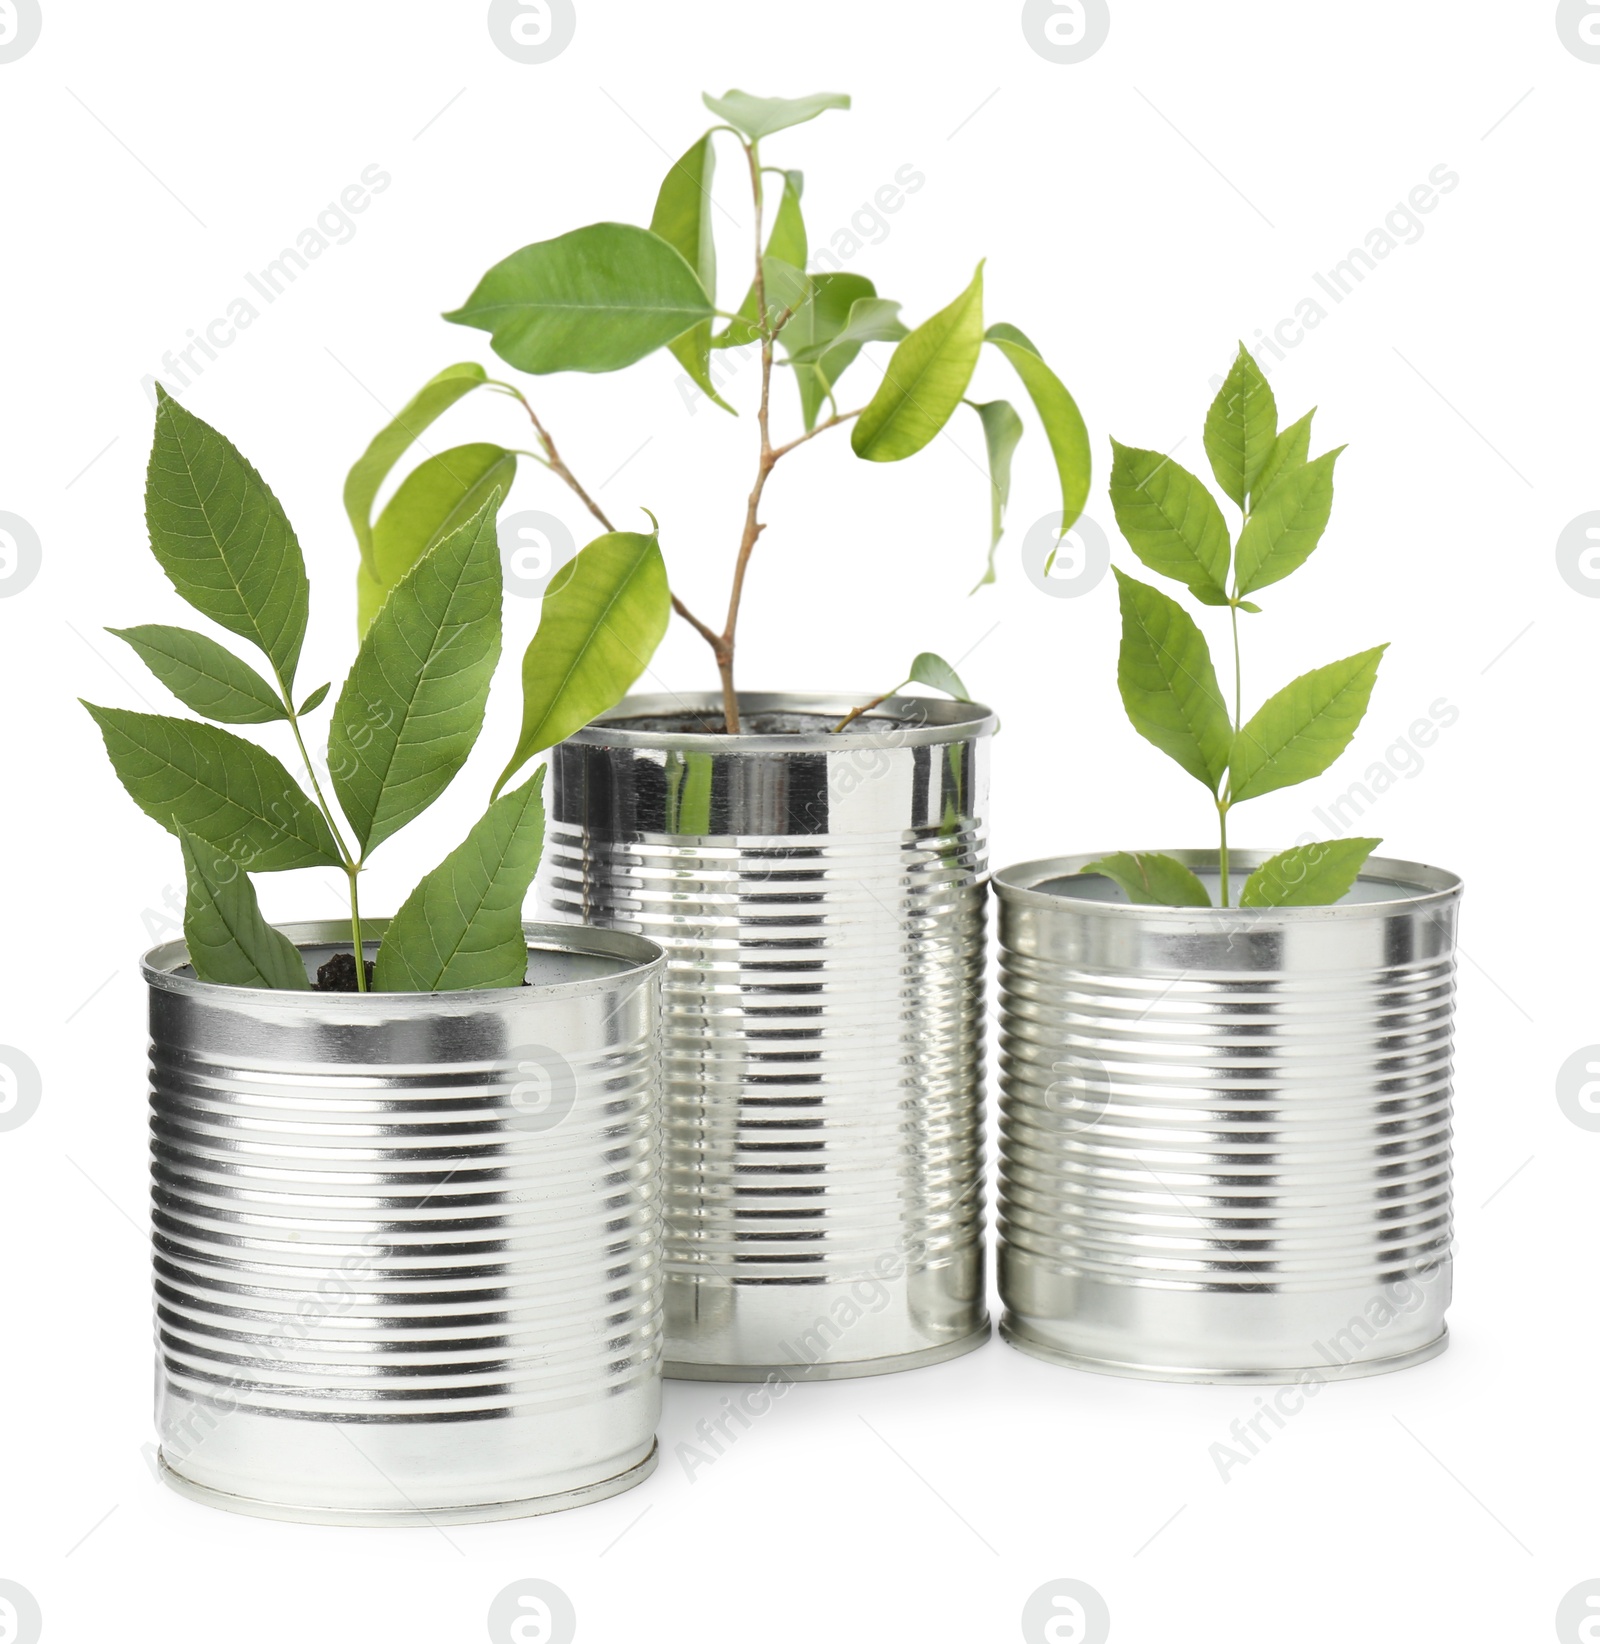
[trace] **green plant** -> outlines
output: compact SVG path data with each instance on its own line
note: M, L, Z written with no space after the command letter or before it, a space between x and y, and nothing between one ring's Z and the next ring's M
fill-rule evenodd
M818 436L851 424L851 450L864 461L898 462L927 447L964 402L980 419L991 469L989 560L982 582L991 582L1022 419L1006 401L975 402L966 396L986 341L1015 370L1043 425L1061 487L1063 532L1075 522L1089 493L1090 451L1085 425L1070 394L1028 338L1013 325L983 323L983 264L952 303L912 330L868 278L854 272L805 272L810 253L802 207L803 175L763 164L762 146L769 137L850 104L841 94L767 100L734 91L703 100L718 120L672 165L659 188L650 226L599 222L518 250L486 272L466 302L446 319L487 331L496 354L524 373L612 372L666 348L713 404L731 412L712 375L716 351L747 344L759 347L758 452L733 569L728 607L720 627L701 620L675 595L672 608L709 644L718 667L727 732L740 729L734 664L747 569L766 524L761 513L768 480L780 461ZM436 375L381 433L351 473L345 500L360 546L363 621L418 553L529 457L563 481L607 531L613 527L591 492L576 479L534 407L520 389L467 362ZM370 513L380 485L410 444L444 411L479 386L513 397L531 420L537 451L486 445L458 446L425 460L402 484L375 524ZM747 177L754 227L750 280L736 311L718 308L713 182L718 136L734 140ZM841 379L869 342L896 343L879 387L864 404L842 411L835 396ZM802 428L790 438L774 438L771 388L775 365L792 372ZM565 597L558 582L546 599Z
M415 557L373 615L331 713L327 772L344 820L330 806L307 749L303 723L330 695L325 683L295 706L294 684L309 615L309 586L299 541L276 498L253 467L223 435L162 394L145 493L151 549L179 594L206 618L255 644L268 661L266 676L205 633L157 624L117 631L177 698L213 724L88 704L118 775L134 800L182 843L188 891L183 927L194 971L204 981L259 987L307 988L309 979L294 947L263 920L249 873L330 866L348 876L353 954L364 955L358 880L373 851L435 802L464 765L478 738L501 649L502 566L495 530L498 482ZM630 686L669 621L666 579L655 534L610 533L577 554L568 580L583 595L624 580L627 601L575 597L545 610L524 662L525 714L522 733L486 811L462 844L422 880L389 923L376 957L374 984L381 991L439 991L519 985L527 968L520 909L538 864L543 841L542 769L510 794L500 792L531 758L615 702ZM220 726L285 722L309 782L308 793L272 753ZM357 962L355 986L367 990L366 967Z
M1229 713L1203 633L1178 602L1117 570L1122 625L1117 684L1133 727L1207 788L1220 822L1220 905L1231 904L1227 817L1239 803L1319 776L1342 754L1366 712L1385 644L1303 674L1272 696L1248 721L1243 720L1239 613L1259 614L1261 607L1246 597L1289 576L1315 551L1331 516L1334 466L1344 447L1309 460L1312 411L1280 432L1274 394L1243 343L1207 417L1203 439L1215 479L1243 516L1238 538L1232 540L1219 505L1199 479L1162 453L1114 444L1110 494L1119 527L1143 565L1186 586L1201 605L1228 609L1233 643L1233 709ZM1240 907L1333 903L1348 891L1378 839L1303 844L1272 857L1248 877L1239 900ZM1160 853L1116 853L1082 870L1110 876L1136 902L1209 907L1211 897L1186 866Z

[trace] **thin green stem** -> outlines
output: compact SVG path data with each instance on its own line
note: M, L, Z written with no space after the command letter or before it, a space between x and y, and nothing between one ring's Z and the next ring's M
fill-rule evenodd
M351 913L351 927L356 974L357 991L363 993L368 992L364 946L359 905L358 878L361 869L359 864L349 864L346 869L349 886Z
M351 914L351 926L358 992L367 992L357 881L363 863L355 858L345 841L334 813L324 794L305 743L290 691L274 669L285 712L315 799L333 838L349 883Z
M1230 806L1228 801L1219 800L1217 804L1220 832L1220 849L1219 853L1221 906L1225 909L1230 906L1229 854L1227 828L1227 816Z

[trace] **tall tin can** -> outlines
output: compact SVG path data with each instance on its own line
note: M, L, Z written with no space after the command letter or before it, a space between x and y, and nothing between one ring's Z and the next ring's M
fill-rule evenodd
M720 697L634 696L555 750L541 907L551 915L646 934L665 948L666 1374L689 1379L840 1378L908 1369L956 1356L986 1339L982 1127L987 771L993 716L980 706L899 696L836 734L832 727L862 698L744 694L741 735L722 734Z
M1002 1092L999 1274L1005 1337L1026 1353L1079 1368L1180 1382L1275 1382L1342 1379L1400 1369L1444 1350L1451 1274L1451 1072L1459 879L1436 868L1374 857L1347 898L1332 906L1213 910L1130 905L1108 878L1080 873L1091 855L1031 863L996 874L1002 951ZM1170 852L1216 886L1216 852ZM1239 882L1265 853L1231 853Z
M605 1498L641 1481L653 1469L660 1386L658 1114L660 951L648 941L619 933L530 924L528 986L437 994L287 992L218 986L194 980L181 942L153 949L143 964L150 995L153 1228L158 1350L157 1407L163 1477L183 1495L248 1514L295 1521L358 1525L434 1524L522 1516ZM286 928L311 968L349 944L347 926L309 923Z

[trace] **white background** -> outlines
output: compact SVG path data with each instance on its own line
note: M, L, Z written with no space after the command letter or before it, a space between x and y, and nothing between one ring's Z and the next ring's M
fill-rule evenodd
M1594 991L1594 651L1600 608L1557 573L1557 535L1599 501L1593 302L1599 70L1564 47L1552 4L1113 0L1110 41L1084 64L1055 65L1029 47L1016 5L579 1L576 40L555 62L520 66L494 47L481 5L45 1L40 43L1 70L0 509L26 518L43 543L37 580L0 604L6 880L0 1035L42 1071L38 1114L0 1137L0 1570L36 1595L50 1640L482 1640L489 1600L521 1576L559 1583L587 1640L1014 1639L1027 1595L1057 1576L1087 1580L1107 1598L1118 1643L1548 1638L1561 1596L1600 1572L1594 1307L1600 1140L1557 1107L1557 1068L1600 1034ZM1459 1034L1458 1283L1451 1352L1422 1369L1330 1389L1225 1483L1209 1451L1254 1404L1251 1391L1137 1384L1048 1368L998 1344L940 1369L797 1391L692 1482L671 1454L722 1390L669 1383L659 1473L633 1494L554 1518L441 1532L320 1531L233 1518L179 1500L151 1479L140 951L172 931L176 847L121 794L77 698L173 707L101 626L188 619L146 550L140 498L152 416L141 382L373 163L394 179L365 215L182 394L254 458L297 522L314 581L304 684L340 678L352 653L355 549L339 503L343 471L391 410L444 363L490 356L486 338L439 321L511 249L596 219L647 221L663 167L710 123L697 94L736 85L771 95L847 89L856 106L768 142L766 159L805 170L814 247L908 163L928 182L850 262L919 320L951 299L987 255L987 314L1029 331L1084 406L1101 466L1089 511L1111 530L1103 484L1108 434L1198 466L1209 381L1442 164L1460 186L1271 372L1285 421L1318 404L1315 450L1349 441L1325 545L1247 628L1246 696L1252 703L1302 669L1390 639L1369 719L1333 773L1236 816L1237 843L1281 846L1404 736L1443 697L1460 717L1360 822L1392 854L1447 865L1467 877ZM886 689L919 648L942 650L1003 716L992 800L997 864L1068 850L1209 844L1207 801L1127 725L1114 692L1115 592L1048 598L1019 571L1022 535L1055 504L1038 428L1022 444L1000 585L968 599L986 544L982 443L973 418L902 467L857 464L838 434L789 459L774 479L741 651L747 687ZM568 458L624 524L656 511L675 585L698 611L720 608L752 463L753 419L687 409L663 354L621 375L529 384ZM365 899L382 912L461 834L509 745L517 698L508 664L478 756L455 794L380 858ZM332 915L333 876L298 873L263 886L274 917ZM527 443L511 402L482 397L455 412L447 435ZM705 648L679 624L651 666L663 688L711 684ZM572 499L531 467L513 499L588 532ZM510 600L508 653L521 653L537 606ZM975 392L1020 398L995 359ZM860 404L882 366L867 359L844 400ZM729 238L725 307L745 284ZM728 212L750 221L725 160ZM749 412L752 367L729 389Z

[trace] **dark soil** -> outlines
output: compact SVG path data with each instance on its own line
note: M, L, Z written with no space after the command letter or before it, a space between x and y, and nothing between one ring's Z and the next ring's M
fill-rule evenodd
M358 991L354 954L349 951L336 954L319 967L313 991L354 993ZM366 979L368 991L372 989L375 971L375 960L366 960Z

